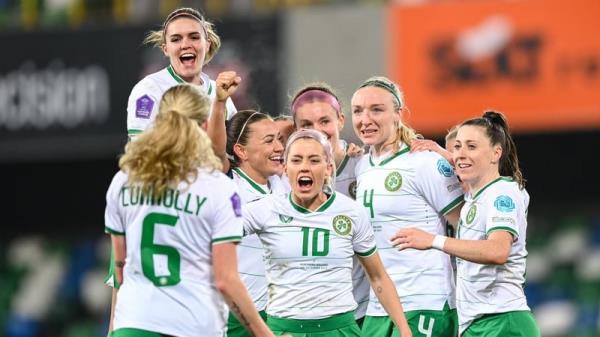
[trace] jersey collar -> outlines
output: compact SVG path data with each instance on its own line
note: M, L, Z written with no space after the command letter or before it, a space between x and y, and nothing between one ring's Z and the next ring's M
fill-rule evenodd
M511 177L501 176L493 180L483 187L473 195L471 199L473 199L473 200L480 196L484 190L485 190L492 185L499 181L512 181L512 179Z
M271 190L268 187L268 183L265 187L265 185L261 185L256 182L242 171L239 167L236 167L232 169L242 178L248 182L252 187L254 189L261 194L270 194ZM269 191L265 191L265 189L267 190Z
M177 83L181 84L184 83L188 83L176 73L173 68L172 65L168 64L170 65L167 68L167 70L172 77ZM210 80L211 79L203 79L204 82L208 83L208 86L206 91L207 95L211 96L212 90L212 84Z
M293 208L297 211L304 214L308 214L313 213L322 212L326 210L330 207L334 200L336 196L336 192L334 191L331 195L322 205L317 208L314 212L304 207L299 205L294 202L292 196L292 192L289 193L289 200Z
M383 166L399 156L409 152L410 151L410 147L405 144L403 144L405 148L403 148L394 154L387 158L383 160L377 165L373 162L372 155L372 153L369 154L369 162L371 166Z

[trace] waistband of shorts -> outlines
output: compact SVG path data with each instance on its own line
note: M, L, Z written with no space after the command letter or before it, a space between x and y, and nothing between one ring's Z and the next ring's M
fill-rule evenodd
M267 325L273 330L277 330L298 333L304 333L321 332L339 329L356 323L355 321L354 312L347 312L345 313L337 314L327 318L319 319L295 319L281 318L268 315L267 318Z

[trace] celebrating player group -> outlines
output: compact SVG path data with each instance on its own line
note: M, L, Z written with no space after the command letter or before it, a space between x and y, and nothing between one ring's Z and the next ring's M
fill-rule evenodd
M343 104L327 83L311 83L299 89L289 104L290 115L273 119L269 114L253 110L237 110L231 98L243 79L229 70L212 79L201 70L217 52L221 42L212 25L195 9L181 7L167 16L160 30L149 33L145 41L158 46L169 60L168 67L141 80L131 92L126 110L129 140L119 161L120 171L114 176L106 196L105 231L112 236L112 258L107 283L114 288L109 336L138 337L201 337L283 336L306 337L408 337L541 336L524 296L528 195L507 120L501 112L487 111L452 128L444 148L422 137L402 120L408 105L398 85L386 77L374 76L357 85L350 104ZM362 144L352 144L339 138L346 118L351 118L354 131Z

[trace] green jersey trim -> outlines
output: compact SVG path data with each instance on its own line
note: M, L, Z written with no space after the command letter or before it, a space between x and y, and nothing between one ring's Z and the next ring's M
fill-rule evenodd
M473 195L472 199L476 199L482 192L495 183L502 180L503 181L513 181L512 178L508 177L500 176L489 183L483 187Z
M445 215L451 211L455 208L462 202L464 201L464 195L461 195L454 200L440 211L441 215Z
M372 255L377 251L377 247L375 246L369 250L365 252L356 252L355 251L356 255L363 257L367 257Z
M209 80L208 86L209 85L207 92L207 95L210 96L212 92L212 84Z
M144 131L140 129L128 129L127 131L128 135L135 135L140 134Z
M344 149L345 155L336 171L336 176L339 176L343 171L346 165L349 160L349 157L347 153L348 147L349 147L347 143Z
M407 145L405 148L397 152L390 157L384 160L377 165L375 165L373 161L372 162L372 157L373 156L369 155L369 162L371 166L381 166L379 167L383 166L396 158L401 155L409 152L411 150L410 149Z
M262 194L268 194L262 187L251 178L243 172L240 168L236 167L232 169L236 172L236 173L250 184L254 189Z
M212 244L217 244L231 242L237 242L241 241L242 237L240 236L227 236L229 237L216 238L211 241Z
M117 231L105 226L105 233L113 235L125 235L125 232L121 232Z
M311 211L302 206L299 205L294 202L292 197L292 193L289 193L289 200L293 208L299 212L304 214L308 214L313 213L313 211ZM321 212L325 211L333 202L336 196L336 192L334 192L322 205L317 208L314 212Z
M487 237L488 236L493 232L498 231L506 231L512 234L514 239L516 240L518 237L518 235L516 231L512 228L505 226L497 226L499 227L494 227L489 229L486 233Z
M187 83L177 74L176 74L171 64L167 68L167 70L172 77L173 77L176 82L181 83Z

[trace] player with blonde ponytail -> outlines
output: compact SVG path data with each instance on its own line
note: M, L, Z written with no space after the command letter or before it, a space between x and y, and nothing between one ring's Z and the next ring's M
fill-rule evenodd
M242 238L241 202L237 187L221 170L221 161L213 152L210 139L204 130L210 109L210 99L195 87L185 84L169 88L163 96L155 123L126 146L125 153L119 161L121 170L114 177L106 195L105 230L111 235L115 264L115 277L120 285L113 298L114 313L111 317L111 337L149 337L165 335L184 337L203 336L209 337L224 336L226 317L225 302L242 324L256 336L274 336L260 317L237 272L236 245Z
M455 337L457 333L457 318L455 306L454 278L450 258L441 252L433 250L425 252L413 250L399 251L392 246L390 240L397 231L408 226L420 228L425 231L436 234L445 234L445 219L456 225L463 200L462 190L452 167L445 158L434 152L410 152L410 145L418 136L403 120L403 115L407 110L403 95L395 83L384 77L372 77L363 82L353 95L351 103L352 120L356 135L371 149L356 166L357 187L356 199L367 209L384 265L395 284L397 295L402 298L404 308L413 336ZM397 329L376 297L372 291L362 332L365 336L376 337L398 336Z

